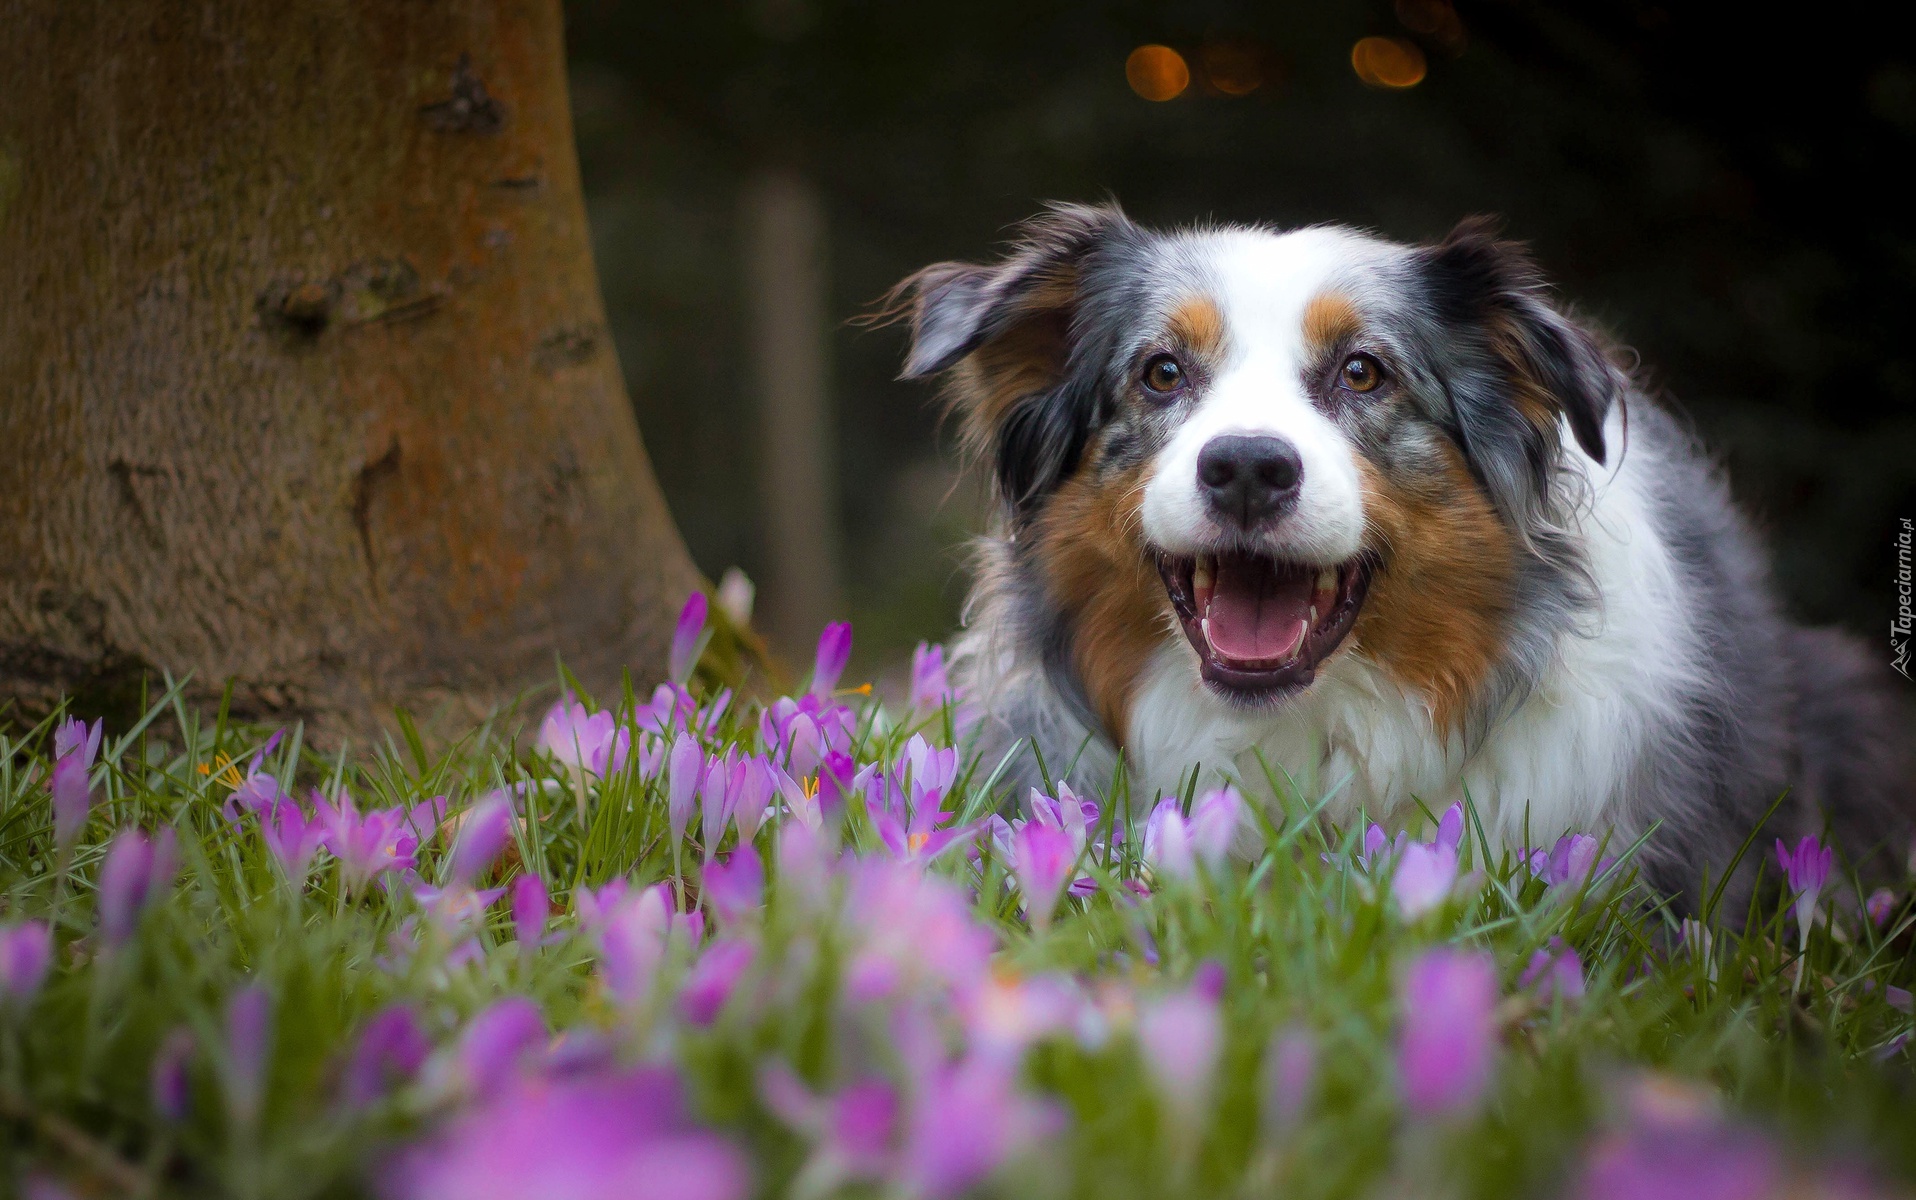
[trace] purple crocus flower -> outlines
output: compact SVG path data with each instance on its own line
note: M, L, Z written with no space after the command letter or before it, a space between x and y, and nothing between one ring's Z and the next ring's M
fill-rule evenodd
M701 793L701 846L708 860L716 852L741 794L747 769L746 757L734 748L712 761Z
M151 1064L149 1083L151 1101L155 1112L165 1122L175 1125L185 1121L190 1112L191 1094L189 1067L196 1045L191 1029L181 1026L170 1031L162 1041Z
M0 1004L26 1007L38 993L50 969L52 957L52 929L43 921L29 920L0 927Z
M932 1066L919 1074L906 1118L899 1173L907 1191L927 1200L939 1200L965 1193L987 1178L1024 1145L1043 1137L1058 1124L1052 1112L1018 1092L1015 1065L994 1056L973 1055L957 1062Z
M716 918L727 928L762 906L765 877L763 865L757 852L749 842L743 842L726 860L713 859L705 864L702 874L702 898L711 908Z
M1413 1113L1424 1118L1458 1114L1474 1106L1490 1082L1496 1034L1494 1010L1499 995L1494 965L1486 953L1436 947L1413 960L1405 976L1401 994L1403 1016L1398 1049L1398 1062L1404 1098Z
M1575 950L1566 945L1561 937L1552 937L1547 945L1534 952L1519 980L1519 987L1525 989L1536 987L1539 1000L1547 1004L1556 996L1568 1001L1580 1001L1585 993L1583 966Z
M324 841L326 829L317 818L309 819L292 797L280 796L270 807L259 810L262 836L269 850L281 864L296 887L303 887L311 868L312 860Z
M1890 888L1878 888L1872 892L1865 902L1865 911L1871 923L1879 928L1887 923L1896 906L1897 900L1896 894Z
M1146 1066L1157 1083L1180 1127L1188 1131L1197 1128L1209 1103L1223 1043L1223 1026L1218 998L1196 985L1146 1002L1139 1013L1136 1036Z
M957 697L949 682L943 646L920 642L914 651L911 666L909 704L918 713L935 712L948 703L956 703Z
M528 872L519 876L511 886L510 905L515 935L523 955L529 955L543 942L545 928L550 914L549 896L543 878L537 874Z
M1189 825L1176 798L1166 798L1158 803L1147 820L1142 847L1144 860L1159 874L1170 878L1189 880L1196 874L1196 857Z
M255 984L241 989L230 999L226 1008L224 1074L228 1107L236 1123L249 1125L257 1120L265 1092L272 1034L272 1009L270 997L262 986Z
M374 1014L363 1029L342 1074L341 1099L348 1108L362 1108L382 1098L394 1084L412 1079L430 1052L430 1045L412 1009L403 1003L394 1003Z
M179 866L176 832L168 826L152 839L136 828L125 828L112 840L101 868L98 886L97 909L102 939L109 948L124 943L137 926L139 915L147 906L170 889Z
M590 1071L555 1079L519 1079L501 1088L386 1165L377 1190L389 1200L742 1200L752 1189L747 1160L729 1141L693 1126L684 1115L678 1080L668 1068L647 1068L628 1072Z
M1813 925L1820 892L1826 883L1833 864L1833 849L1822 845L1814 835L1805 835L1792 851L1780 837L1775 844L1777 857L1786 874L1788 885L1795 898L1794 912L1801 939L1806 945L1809 929Z
M1580 887L1588 880L1608 870L1615 861L1613 856L1599 859L1600 842L1596 838L1581 834L1569 834L1558 839L1550 851L1537 850L1529 853L1529 865L1533 874L1541 877L1549 887L1569 886Z
M681 732L671 744L668 765L668 818L674 847L683 841L708 768L706 758L697 737Z
M1077 853L1071 838L1064 830L1032 820L1025 823L1013 837L1012 869L1025 900L1026 913L1034 928L1041 931L1047 928L1076 860Z
M584 705L569 695L555 704L542 721L538 741L539 747L568 767L587 776L600 778L623 771L630 749L630 731L620 726L610 712L588 713Z
M845 908L848 924L861 939L847 967L844 985L846 995L854 1004L875 1001L904 990L965 991L978 985L987 972L993 944L991 933L972 919L970 898L951 881L884 858L869 858L852 865ZM793 840L789 829L784 842ZM782 873L779 886L787 886Z
M679 994L680 1012L690 1024L703 1027L713 1023L731 997L738 983L756 958L755 943L741 939L718 939L705 949L685 979Z
M1426 844L1409 840L1395 855L1396 868L1391 880L1391 897L1405 918L1413 920L1434 909L1446 901L1457 881L1458 867L1456 851L1441 844Z
M523 996L507 996L492 1003L473 1017L458 1040L452 1060L460 1081L471 1095L486 1096L529 1069L536 1052L546 1047L549 1037L542 1013L534 1002Z
M759 1072L759 1092L769 1110L791 1128L805 1135L813 1145L811 1156L798 1177L808 1185L807 1190L826 1195L848 1181L881 1179L892 1167L901 1106L896 1089L883 1080L872 1078L856 1080L831 1097L816 1097L796 1074L782 1064L771 1064Z
M1833 849L1822 845L1814 835L1805 835L1792 852L1780 837L1775 844L1776 854L1785 872L1790 889L1794 896L1794 914L1799 936L1799 949L1795 985L1800 988L1803 978L1810 932L1815 920L1820 893L1828 878L1833 862Z
M836 687L849 659L852 646L852 629L849 622L835 622L827 625L822 632L817 645L811 688L813 695L828 696Z
M1458 802L1447 808L1440 818L1437 833L1433 844L1438 847L1447 849L1454 853L1459 852L1464 832L1464 812L1462 803Z
M1306 1029L1292 1026L1275 1036L1267 1046L1260 1075L1262 1100L1261 1117L1266 1137L1275 1141L1294 1129L1310 1100L1315 1085L1317 1072L1317 1053L1315 1041Z
M669 656L669 675L672 683L682 685L689 679L697 663L708 614L708 600L704 593L694 590L688 597L678 618Z
M731 799L732 819L738 831L741 847L752 843L778 790L778 771L764 756L747 754L740 760L738 777Z
M666 951L672 911L668 885L659 884L622 897L611 908L598 932L601 973L608 989L619 1001L632 1006L647 998Z
M339 861L342 885L349 894L359 892L374 876L392 869L408 870L414 868L418 838L411 815L399 809L375 810L360 814L350 794L342 789L336 804L315 792L317 819L322 828L321 844Z
M89 774L102 739L104 720L97 720L90 726L69 717L56 728L54 742L55 761L49 781L54 819L55 843L63 852L73 844L86 823L92 804Z
M1635 1113L1624 1127L1595 1141L1568 1195L1574 1200L1741 1200L1778 1195L1785 1178L1784 1163L1774 1144L1754 1130L1726 1125L1709 1112L1659 1112L1652 1110Z
M1192 849L1200 860L1213 872L1221 870L1245 820L1247 809L1243 796L1233 787L1227 785L1212 790L1197 799L1193 805L1189 826Z
M469 887L490 868L512 838L514 814L511 796L503 791L493 791L481 799L465 813L460 823L447 872L449 886Z

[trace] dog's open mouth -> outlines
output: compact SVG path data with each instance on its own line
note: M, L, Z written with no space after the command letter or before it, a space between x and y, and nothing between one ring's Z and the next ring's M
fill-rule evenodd
M1366 595L1370 571L1362 557L1336 565L1305 564L1244 552L1229 551L1191 556L1158 555L1160 572L1185 634L1200 657L1202 678L1216 687L1255 700L1308 686L1318 665L1328 658L1352 628Z

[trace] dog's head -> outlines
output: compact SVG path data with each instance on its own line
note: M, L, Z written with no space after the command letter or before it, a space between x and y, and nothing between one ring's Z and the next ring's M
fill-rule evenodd
M938 263L904 281L914 335L905 377L949 373L970 444L991 463L1018 562L1036 572L1065 627L1079 681L1114 736L1123 737L1130 693L1145 662L1168 635L1187 641L1204 682L1241 706L1273 706L1305 688L1341 653L1358 652L1424 695L1441 718L1452 714L1486 679L1503 647L1520 577L1559 517L1556 491L1571 439L1593 461L1605 459L1604 421L1624 381L1590 337L1552 308L1530 260L1481 221L1466 222L1438 245L1403 246L1337 228L1146 231L1114 208L1063 206L1027 222L1013 251L997 264Z

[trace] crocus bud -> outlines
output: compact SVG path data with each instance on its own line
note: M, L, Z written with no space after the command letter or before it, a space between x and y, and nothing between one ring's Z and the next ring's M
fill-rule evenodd
M1190 879L1195 875L1195 854L1189 827L1175 798L1166 798L1155 807L1147 822L1144 837L1143 856L1157 873L1171 878Z
M143 832L135 828L126 828L116 834L109 846L100 870L96 900L96 912L103 939L111 946L124 941L132 931L151 879L152 851L150 843Z
M176 1124L185 1121L190 1111L190 1082L188 1067L195 1048L194 1038L190 1030L183 1026L174 1028L162 1041L155 1055L150 1072L150 1092L154 1111L166 1122Z
M548 891L541 876L529 872L519 876L512 885L510 904L515 933L522 954L530 954L542 941L550 910Z
M517 1073L531 1054L546 1044L548 1036L543 1016L535 1003L523 996L508 996L495 1002L474 1017L459 1040L456 1057L464 1081L474 1095L485 1095Z
M1261 1072L1261 1116L1266 1136L1273 1139L1281 1137L1293 1129L1308 1103L1316 1081L1317 1057L1315 1044L1309 1032L1301 1027L1293 1027L1278 1033L1267 1046Z
M1135 1031L1147 1068L1162 1090L1179 1125L1186 1130L1198 1128L1208 1104L1223 1042L1223 1027L1218 1002L1193 986L1143 1004Z
M818 641L811 689L814 694L827 695L836 687L849 659L852 646L852 629L849 622L836 622L825 626Z
M701 895L719 921L728 927L762 905L765 876L763 865L751 842L742 842L726 861L710 860L703 867Z
M50 968L52 956L51 928L43 921L30 920L16 924L0 926L0 1005L11 1005L23 1008L30 1003L43 984Z
M679 996L680 1010L688 1022L697 1026L707 1026L714 1022L733 993L738 982L755 958L756 948L752 942L740 939L723 939L715 942L705 950L687 977Z
M460 825L448 870L448 884L455 886L470 886L490 868L512 836L513 810L510 794L495 790L477 802L466 814Z
M945 662L943 647L921 642L914 651L911 670L909 704L918 713L932 712L940 708L953 697Z
M342 1075L341 1098L349 1108L363 1107L381 1099L394 1084L411 1078L418 1070L430 1051L430 1045L412 1010L403 1003L396 1003L376 1013L364 1028Z
M1490 1082L1496 1033L1494 1010L1498 997L1496 973L1490 958L1483 953L1440 948L1427 951L1414 960L1405 976L1401 994L1403 1017L1398 1050L1398 1061L1404 1097L1412 1112L1424 1118L1456 1114L1475 1106Z
M49 781L54 819L55 844L63 851L74 843L85 824L92 805L89 774L102 737L103 722L96 720L90 727L74 719L67 719L56 729L54 745L55 761Z
M672 683L683 684L689 679L697 663L708 614L708 600L702 592L694 591L688 597L679 615L669 655L669 672Z
M669 756L668 798L668 818L674 845L683 841L705 775L706 760L698 739L682 732L673 741Z
M262 986L255 984L242 989L230 999L226 1010L225 1033L226 1046L225 1065L226 1099L233 1118L237 1123L250 1125L257 1120L263 1099L270 1054L272 1013L270 997Z
M1078 853L1066 830L1030 819L1013 836L1012 869L1025 900L1027 916L1034 928L1042 930L1048 927Z

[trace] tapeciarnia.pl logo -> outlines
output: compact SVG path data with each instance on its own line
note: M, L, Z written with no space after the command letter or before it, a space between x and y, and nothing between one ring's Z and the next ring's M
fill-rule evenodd
M1916 614L1912 610L1912 518L1901 518L1896 541L1897 563L1895 577L1898 607L1890 625L1892 658L1892 667L1907 679L1911 678L1910 671L1912 628L1916 623Z

